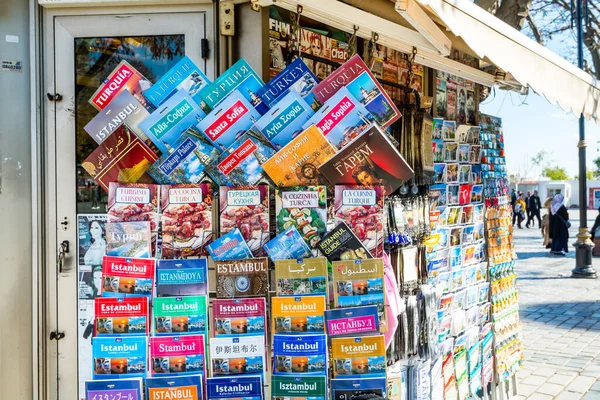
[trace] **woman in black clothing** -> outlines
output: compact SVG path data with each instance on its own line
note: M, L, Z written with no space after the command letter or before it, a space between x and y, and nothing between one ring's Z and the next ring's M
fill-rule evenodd
M568 229L570 226L569 216L566 208L564 205L564 196L561 194L556 194L552 200L550 220L550 227L549 232L552 239L552 245L551 250L553 254L564 256L568 251L568 237L569 239Z
M596 218L593 226L590 231L591 237L592 235L592 240L594 240L596 231L599 227L600 229L600 208L599 206L598 211L599 213Z

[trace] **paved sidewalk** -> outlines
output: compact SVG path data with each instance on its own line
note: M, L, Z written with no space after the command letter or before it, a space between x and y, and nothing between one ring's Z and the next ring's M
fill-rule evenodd
M525 366L518 375L520 399L543 400L547 399L566 400L592 399L600 400L600 280L570 279L571 270L575 265L575 255L572 247L567 257L552 256L543 248L541 234L537 226L532 229L515 229L515 247L519 258L517 265L519 298L525 351ZM579 226L578 210L569 210L572 223L569 242L573 243ZM589 228L598 212L589 210ZM593 264L600 274L600 258L596 258Z

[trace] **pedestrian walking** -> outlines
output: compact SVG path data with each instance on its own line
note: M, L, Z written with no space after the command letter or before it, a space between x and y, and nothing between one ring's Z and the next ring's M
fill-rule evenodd
M526 205L523 194L521 193L518 198L515 205L515 212L517 215L517 224L519 229L522 229L521 223L525 220L526 212Z
M529 200L531 196L531 191L527 191L527 194L524 199L525 200L526 208L526 213L527 219L526 228L529 228L530 215L529 204Z
M541 204L540 199L538 195L538 191L535 190L527 202L528 219L526 223L526 227L529 228L530 222L533 227L535 224L534 217L537 217L538 222L538 226L541 230L541 221L540 214Z
M552 240L549 233L549 223L551 212L552 198L547 198L544 205L546 212L542 219L541 224L541 231L544 238L543 245L546 249L550 249Z
M600 206L598 209L598 214L596 218L592 228L591 227L590 233L592 237L591 239L594 240L595 237L598 236L600 237L600 233L599 231L597 236L597 231L599 230L600 226Z
M556 194L552 200L551 209L551 213L549 225L550 229L550 236L552 239L552 244L551 249L553 254L563 256L568 253L568 241L569 235L568 230L571 225L567 209L564 205L564 196L561 194Z
M515 225L516 217L515 207L517 199L517 195L515 189L512 189L511 196L511 203L513 214L512 224L513 226Z

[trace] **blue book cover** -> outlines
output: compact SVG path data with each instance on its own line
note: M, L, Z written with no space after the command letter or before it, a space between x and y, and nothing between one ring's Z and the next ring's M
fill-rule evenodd
M206 258L199 258L195 259L157 260L156 271L156 293L157 297L172 297L202 295L208 295L208 267Z
M175 146L183 133L191 126L198 124L206 115L198 106L190 96L183 90L179 90L159 107L138 126L142 129L163 154L169 154L171 149Z
M202 120L197 126L221 153L225 151L258 120L262 117L247 100L242 95L239 91L236 90L231 93Z
M324 104L303 127L305 129L314 124L336 149L341 149L362 133L374 119L368 110L359 102L354 97L346 88L341 87L335 95L328 99Z
M85 381L85 399L88 400L121 399L126 400L142 400L142 379L138 378L130 379L95 381Z
M150 377L146 379L146 388L147 400L199 400L203 399L203 379L202 375L191 375L187 376L159 377ZM126 398L118 400L130 400Z
M308 258L312 257L312 250L306 243L295 226L291 226L285 230L263 246L272 261L287 259Z
M185 56L164 75L142 94L155 106L158 107L176 92L179 90L183 90L199 105L201 101L200 90L212 82L207 77L189 57Z
M262 115L268 111L268 107L260 98L257 94L264 85L263 81L247 62L242 58L221 75L212 83L203 88L200 92L200 96L202 99L200 106L204 111L209 112L225 99L231 92L237 89L252 106Z
M258 375L254 376L246 376L216 377L206 379L207 393L207 400L218 400L228 398L238 400L263 400L263 395L262 378Z
M326 376L328 371L327 362L328 358L327 351L327 336L324 334L301 336L275 334L273 340L273 375L321 375Z
M312 92L313 87L319 82L317 78L301 58L297 58L280 72L263 87L258 93L261 99L268 107L272 107L277 103L289 92L297 92L315 111L319 108L320 104Z
M374 305L349 308L342 308L325 310L325 324L328 336L339 336L369 334L379 334L379 328L378 308Z
M92 379L99 380L145 377L146 373L148 344L146 337L132 337L96 337L92 338L92 356L93 360L92 367Z
M248 258L253 258L253 255L246 243L238 227L236 229L231 231L219 238L215 240L207 246L210 255L215 261L228 260L236 260Z
M369 398L377 396L382 399L386 398L387 390L386 377L381 378L372 378L350 379L333 379L330 381L331 387L331 398L338 400L347 400L359 398Z
M256 122L255 126L274 146L278 150L285 146L294 138L304 131L303 126L314 114L314 112L302 97L296 92L289 92L283 99L274 106L260 119Z

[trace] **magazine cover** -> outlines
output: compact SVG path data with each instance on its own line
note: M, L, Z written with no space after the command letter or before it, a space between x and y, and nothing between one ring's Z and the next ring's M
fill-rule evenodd
M136 221L134 222L108 222L106 225L106 254L110 256L134 258L148 258L152 256L150 222L146 221Z
M324 311L326 308L326 301L324 296L299 296L295 297L272 297L271 309L272 317L271 330L273 334L285 334L289 335L308 334L321 334L325 332L324 325Z
M273 338L273 375L313 375L326 376L328 372L328 351L327 336L322 334L303 336L296 336L276 334Z
M370 253L375 257L381 257L383 253L384 237L384 195L382 186L371 186L373 187L350 185L336 185L334 206L335 224L344 222L351 227L355 235L359 238Z
M168 99L149 116L139 126L159 149L164 154L169 154L171 149L174 147L184 131L200 122L206 115L198 106L190 96L183 90L179 90Z
M332 399L347 400L363 398L369 398L373 397L380 398L385 398L386 394L386 378L376 378L366 379L331 379L331 393Z
M391 142L386 134L377 125L373 125L357 137L342 150L318 167L320 171L332 184L376 186L380 185L384 187L384 195L389 195L397 189L406 181L414 176L414 172Z
M145 378L146 374L147 360L147 338L144 336L140 337L134 336L124 336L120 337L92 337L92 356L93 360L92 369L92 380L109 380L128 378Z
M295 258L303 258L312 256L312 250L306 243L295 226L290 226L290 227L265 244L264 248L272 261Z
M314 124L336 149L340 149L344 147L359 135L362 131L366 129L373 120L372 115L350 93L347 88L342 87L330 98L326 102L315 114L311 119L304 124L305 129Z
M161 204L162 242L162 259L175 259L201 256L206 253L205 245L212 239L212 202L213 198L210 183L197 184L161 185Z
M365 260L333 261L333 268L334 292L334 303L335 307L348 307L372 305L377 305L379 313L380 331L387 332L387 322L385 309L386 299L384 287L384 268L382 259Z
M326 376L309 376L305 375L298 376L273 375L271 378L271 390L272 400L326 400L328 395Z
M276 292L278 296L317 295L323 295L329 298L328 293L328 272L327 259L323 257L317 258L307 258L285 259L275 261Z
M142 379L138 378L134 379L123 379L111 381L85 381L85 399L88 400L114 399L143 400L142 391Z
M215 299L212 303L212 309L214 333L215 337L236 337L240 335L260 336L265 337L266 316L266 302L264 298L248 298L246 299Z
M456 83L447 80L447 120L455 121L457 117L457 88Z
M221 186L219 199L220 203L220 224L219 229L221 234L231 232L232 230L239 229L250 250L254 256L259 257L265 255L263 247L270 239L269 193L269 187L266 185L258 185L256 186L239 186L233 187Z
M94 336L119 336L123 335L134 336L147 336L149 332L149 306L147 297L115 298L97 297L94 301Z
M228 338L222 337L210 338L210 344L211 376L214 377L225 375L242 375L244 374L265 376L266 370L266 356L264 338L255 336L242 336Z
M102 297L122 297L143 296L152 297L153 289L155 259L134 258L127 258L107 256L103 257L102 272Z
M233 260L237 260L254 257L246 243L238 227L207 245L208 252L214 261Z
M296 91L291 91L286 95L261 118L255 123L255 129L259 130L274 146L278 150L286 145L303 131L303 126L314 114L313 110Z
M189 57L185 56L165 74L151 87L142 93L155 107L159 107L163 103L178 90L183 90L199 105L201 101L200 90L212 82L207 77Z
M374 306L365 306L349 308L342 308L327 310L325 312L325 324L328 335L332 337L337 336L359 335L368 334L379 334L379 328L378 307Z
M123 60L119 64L104 81L89 100L89 103L99 111L105 108L117 95L126 90L130 93L146 108L148 108L146 100L142 94L142 92L150 87L151 83L140 73L132 66L128 62Z
M161 260L157 260L156 265L156 293L157 297L170 297L208 295L208 262L206 258L194 258L196 259Z
M331 356L333 367L333 377L339 379L350 379L361 378L386 377L386 351L384 335L376 335L374 336L369 336L342 338L331 338Z
M77 267L79 291L78 299L92 299L100 295L101 285L101 270L102 260L106 252L106 214L77 214Z
M191 375L189 376L165 377L150 377L145 380L147 396L147 400L203 400L203 379L202 375ZM121 400L129 400L127 397Z
M154 336L179 335L198 335L203 334L206 338L208 335L208 321L207 308L208 306L207 295L201 296L165 297L153 299Z
M318 82L318 80L302 59L298 57L266 84L258 93L262 101L270 108L271 108L290 92L297 92L313 110L317 110L320 105L311 91Z
M264 83L259 76L246 61L242 58L221 75L212 83L204 87L200 92L200 96L202 100L200 107L207 112L215 108L233 91L237 89L252 106L262 115L268 111L268 107L262 101L257 94L264 85Z
M346 223L341 222L332 230L326 233L321 241L317 243L317 246L321 252L328 260L330 262L341 260L346 260L365 259L372 258L372 256L366 248Z
M261 258L250 258L231 261L216 261L215 263L216 285L217 283L216 292L217 298L259 297L266 297L269 290L269 282L268 259L265 257Z
M206 382L207 390L207 400L233 399L234 400L263 400L263 390L262 377L258 375L256 376L215 377L207 378Z
M158 377L190 375L200 375L204 378L206 376L205 353L205 335L191 335L189 336L176 336L154 337L149 338L150 348L151 376Z
M152 164L158 159L157 155L125 125L121 125L89 155L81 165L99 185L101 187L108 192L110 183L116 182L134 184L132 183L147 184L154 183L153 179L148 175L147 171Z
M316 127L311 126L285 146L272 157L263 164L263 168L276 185L280 187L303 186L312 186L322 184L323 178L318 169L320 165L326 161L336 153L335 149Z
M303 187L277 188L275 194L276 218L276 230L278 234L291 226L295 226L298 230L307 244L312 248L313 257L317 257L319 252L316 248L318 242L327 231L327 190L326 186L310 186Z

